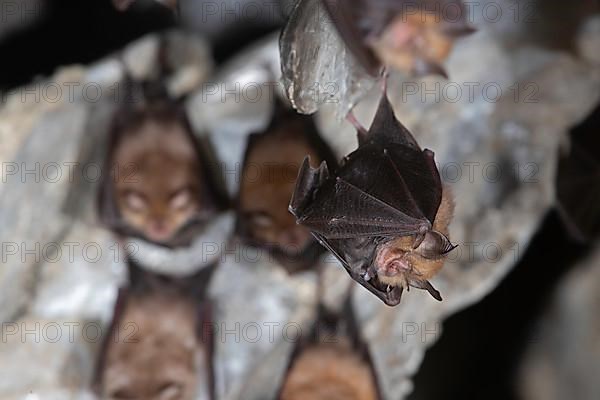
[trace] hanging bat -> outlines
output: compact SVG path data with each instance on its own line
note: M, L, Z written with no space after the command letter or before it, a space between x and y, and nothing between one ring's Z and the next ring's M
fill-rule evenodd
M339 313L329 312L323 304L319 308L317 320L314 327L308 336L302 336L291 357L286 376L280 389L279 400L377 400L382 398L372 364L371 358L367 346L361 338L356 322L353 317L349 299L347 299L343 308Z
M436 299L441 301L441 297L428 280L442 268L446 254L454 248L447 236L448 228L453 211L453 202L449 190L442 186L432 150L421 149L411 134L396 118L390 103L384 93L372 124L368 131L358 125L359 148L344 159L344 163L335 174L330 174L325 162L317 169L310 168L308 159L304 160L289 207L299 223L309 228L320 243L338 258L350 276L390 306L399 304L402 292L411 286L426 290Z
M162 400L191 400L199 398L213 398L212 375L212 338L200 331L201 327L210 323L210 304L202 298L214 268L202 271L195 276L181 281L148 273L132 264L130 268L131 286L120 290L110 333L105 338L96 372L95 391L104 399L118 400L133 399ZM201 391L204 396L198 398Z
M296 224L295 218L288 211L288 204L294 190L296 178L303 159L307 154L318 163L326 159L330 162L334 159L330 150L320 138L311 117L300 115L282 105L277 105L275 116L269 127L263 132L250 135L246 154L239 193L237 231L245 241L255 246L268 249L281 264L291 272L310 267L322 252L322 248L314 239L307 227Z
M466 12L461 0L322 0L322 1L341 37L360 64L373 76L380 76L382 66L388 66L422 75L433 73L446 76L441 64L451 50L454 38L470 33L474 30L467 23Z
M193 234L217 208L218 198L204 152L193 135L183 111L174 104L166 102L159 102L131 110L126 108L116 115L106 165L107 173L101 186L100 217L108 227L126 236L137 236L149 241L166 246L186 245L193 238Z

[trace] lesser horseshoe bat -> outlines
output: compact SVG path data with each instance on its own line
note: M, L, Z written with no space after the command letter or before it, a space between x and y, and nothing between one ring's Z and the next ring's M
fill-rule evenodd
M338 314L326 310L324 306L319 307L318 318L312 333L307 339L303 337L293 353L286 376L280 390L278 400L377 400L381 398L379 387L372 365L367 346L360 338L356 324L352 317L350 304L347 298L345 308Z
M238 202L238 233L250 244L268 249L282 265L291 271L302 269L315 261L316 256L322 253L322 247L315 241L307 227L296 224L295 219L288 211L289 200L294 190L296 177L305 155L309 155L317 164L326 159L331 164L334 159L329 149L319 137L311 117L298 114L281 104L277 104L275 116L266 131L251 135L245 157Z
M202 327L210 322L210 303L204 299L204 292L214 268L210 268L182 281L149 273L130 263L131 286L120 290L110 333L105 338L96 373L95 389L103 399L118 400L195 400L202 393L202 398L213 398L212 353L212 338Z
M450 52L455 37L470 33L474 30L467 24L467 15L461 0L322 0L322 1L342 39L356 58L367 71L375 76L379 75L381 66L384 65L421 74L436 73L446 76L440 64Z
M137 109L120 111L115 118L105 169L111 173L104 174L99 203L101 220L110 228L124 235L138 236L155 243L168 246L185 245L191 241L195 229L201 226L219 207L220 198L207 161L207 157L196 141L183 112L177 105L164 101L157 101Z
M432 150L421 149L412 135L397 119L385 91L369 131L359 126L359 148L349 155L336 173L330 174L326 163L322 163L318 169L311 168L307 157L299 173L296 187L288 209L296 216L298 223L309 228L320 243L337 257L351 277L391 307L399 304L402 292L411 286L426 290L436 299L441 301L441 297L428 280L442 268L446 254L454 248L448 237L448 227L453 211L453 202L449 189L443 188Z

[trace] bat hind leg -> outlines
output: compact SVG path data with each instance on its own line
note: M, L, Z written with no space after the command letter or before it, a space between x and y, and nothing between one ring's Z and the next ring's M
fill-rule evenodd
M359 140L359 143L363 143L367 141L368 133L367 129L358 121L353 113L352 109L351 112L350 110L346 115L346 120L354 126L357 131L357 135Z

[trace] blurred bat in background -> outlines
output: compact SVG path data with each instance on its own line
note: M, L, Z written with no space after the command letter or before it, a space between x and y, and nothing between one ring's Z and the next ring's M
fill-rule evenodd
M279 400L376 400L381 399L378 383L373 369L368 347L361 338L358 327L353 317L349 299L346 299L345 305L340 313L329 312L323 304L319 308L318 317L311 335L302 337L291 358L286 376L280 390Z
M303 160L308 154L317 164L326 159L331 163L334 158L326 145L320 138L311 117L300 115L282 104L277 104L274 119L264 133L251 134L245 158L238 203L238 232L249 244L269 249L278 261L291 272L311 266L323 250L314 239L307 227L296 224L295 219L288 211L288 204L294 190L296 178Z
M338 258L350 276L390 306L399 304L402 292L411 286L427 290L436 300L442 300L439 292L427 281L442 268L447 253L454 248L448 238L448 228L453 212L453 201L449 188L443 188L432 150L422 150L408 130L398 121L384 92L371 127L368 131L358 125L359 148L344 159L342 166L335 174L330 174L325 162L317 170L310 167L308 159L304 161L289 208L299 223L309 228L320 242Z
M113 128L106 169L112 173L106 174L101 188L100 215L106 226L126 236L138 236L155 243L170 246L186 245L193 238L193 234L219 207L217 197L207 161L193 135L182 110L177 105L161 101L132 110L126 108L117 114Z
M95 371L94 391L103 399L118 400L133 399L156 400L178 400L213 399L212 332L205 328L211 324L211 304L206 298L206 291L215 268L211 267L184 279L174 279L149 273L130 262L129 269L131 282L128 287L120 289L109 334L105 336Z
M472 32L473 28L468 25L466 12L462 0L321 0L344 42L362 66L373 76L378 76L383 65L415 73L419 75L436 74L446 75L441 65L449 53L455 38Z

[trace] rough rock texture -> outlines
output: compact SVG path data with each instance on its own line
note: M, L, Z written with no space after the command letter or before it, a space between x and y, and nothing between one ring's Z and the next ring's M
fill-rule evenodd
M600 245L597 243L592 253L571 272L556 291L552 305L539 323L535 339L527 351L520 375L520 390L523 400L555 400L567 398L586 400L597 399L600 394L600 383L596 372L600 370L600 315L598 311L600 307Z
M215 367L217 395L219 399L274 399L287 368L288 358L303 331L307 332L315 316L317 296L316 273L310 272L289 276L282 267L278 266L266 252L237 244L231 244L236 251L223 257L212 283L211 296L215 304Z

